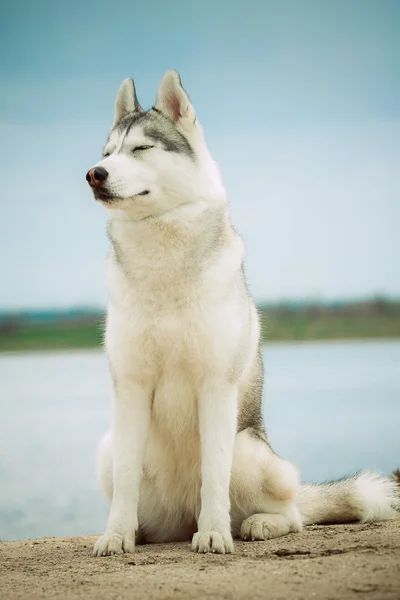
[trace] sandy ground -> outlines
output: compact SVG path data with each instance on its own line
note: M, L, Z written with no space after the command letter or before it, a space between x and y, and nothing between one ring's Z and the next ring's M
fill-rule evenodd
M98 599L175 599L202 598L290 600L304 599L345 600L351 598L374 600L400 600L400 518L390 522L374 524L320 527L311 527L301 533L266 542L236 542L235 555L196 555L191 552L189 543L138 546L136 554L96 559L90 556L95 537L85 537L61 539L51 538L18 542L1 542L0 547L0 598L4 600L22 598Z

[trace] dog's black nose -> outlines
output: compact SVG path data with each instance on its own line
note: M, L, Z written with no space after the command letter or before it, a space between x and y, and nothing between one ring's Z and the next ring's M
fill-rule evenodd
M102 184L102 182L106 180L108 176L108 172L102 167L98 167L90 169L86 175L86 179L88 182L90 186L94 187L98 186Z

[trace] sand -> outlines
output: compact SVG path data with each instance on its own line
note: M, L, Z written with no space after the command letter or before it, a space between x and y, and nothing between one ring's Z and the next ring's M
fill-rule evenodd
M0 543L0 598L5 600L23 598L98 599L179 599L202 598L290 600L305 599L344 600L352 598L374 600L400 600L400 518L386 523L347 525L307 528L304 532L265 542L236 542L234 555L196 555L191 552L189 543L138 546L136 554L94 559L91 554L95 537L51 538Z

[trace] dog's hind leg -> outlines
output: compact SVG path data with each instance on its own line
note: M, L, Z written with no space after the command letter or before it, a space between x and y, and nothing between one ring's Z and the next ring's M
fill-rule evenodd
M231 523L233 536L248 540L262 540L279 537L302 529L301 517L296 504L296 498L300 485L297 470L292 464L273 453L267 442L264 432L250 427L237 434L235 444L230 490L231 504Z

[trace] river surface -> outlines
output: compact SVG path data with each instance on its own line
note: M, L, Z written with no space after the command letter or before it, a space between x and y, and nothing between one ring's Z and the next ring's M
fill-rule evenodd
M95 450L101 435L107 429L110 416L110 382L105 357L101 351L79 351L75 352L0 354L0 539L21 539L30 537L78 535L101 532L106 522L107 506L101 495L95 476ZM373 469L387 474L400 464L400 341L375 341L371 342L339 342L292 344L269 344L263 349L266 379L264 395L264 412L270 441L276 452L294 462L300 468L304 480L319 481L342 476L360 469Z

